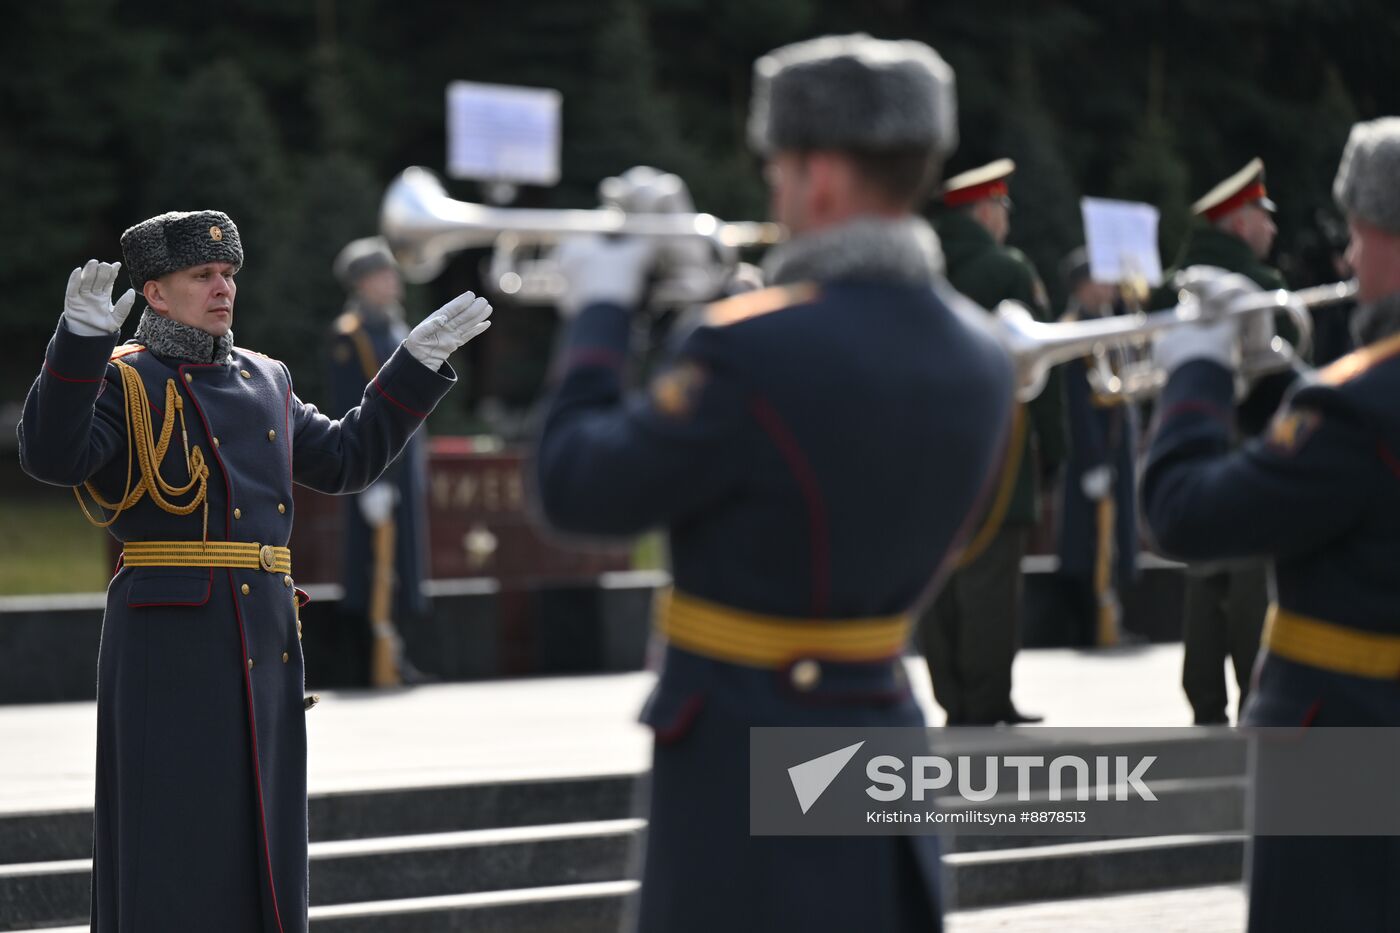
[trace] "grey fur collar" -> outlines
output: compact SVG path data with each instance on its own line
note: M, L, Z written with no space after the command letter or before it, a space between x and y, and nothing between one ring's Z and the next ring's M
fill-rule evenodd
M829 281L852 279L913 286L931 285L942 276L944 265L941 247L936 233L926 221L918 217L895 219L864 218L814 233L797 237L769 251L763 264L765 283L775 285L804 281Z
M156 354L196 363L225 363L229 361L234 339L232 330L217 338L207 332L162 316L147 306L143 312L133 339Z
M1352 334L1358 346L1372 343L1400 331L1400 293L1395 293L1372 304L1359 306L1351 321Z

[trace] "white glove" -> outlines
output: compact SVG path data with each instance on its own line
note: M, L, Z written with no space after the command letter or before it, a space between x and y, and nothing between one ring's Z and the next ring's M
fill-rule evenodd
M477 298L473 292L467 291L448 302L413 328L403 343L404 349L425 366L434 371L439 370L450 354L489 328L492 308L485 298Z
M379 527L390 518L399 498L398 490L388 482L382 481L373 484L358 495L357 500L361 515L371 528Z
M113 305L111 301L112 286L121 268L121 263L108 264L91 259L82 267L73 270L68 281L62 318L69 331L80 336L106 336L117 332L128 315L135 301L135 291L129 288Z
M1081 490L1086 498L1092 501L1099 501L1108 497L1112 480L1112 470L1108 465L1104 464L1091 468L1083 473L1080 480Z
M1176 327L1160 334L1153 344L1153 358L1156 365L1170 374L1187 362L1198 359L1210 360L1228 368L1235 367L1239 338L1238 317L1227 316L1225 312L1239 297L1260 292L1259 286L1244 276L1210 266L1192 266L1178 274L1176 281L1183 293L1183 302L1195 302L1199 305L1200 323Z
M558 301L559 311L564 318L573 318L586 306L597 303L611 303L630 309L639 304L656 254L655 238L582 235L565 239L555 251L555 260L567 284Z

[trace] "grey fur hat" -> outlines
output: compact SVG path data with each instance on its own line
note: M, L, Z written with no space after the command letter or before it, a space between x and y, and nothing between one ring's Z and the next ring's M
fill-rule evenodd
M957 147L957 123L954 70L929 46L913 40L878 40L864 34L822 37L781 47L755 61L753 94L749 122L749 145L761 155L780 150L850 149L876 151L926 146L942 160Z
M342 249L334 261L332 271L336 278L344 287L349 288L366 275L386 268L397 269L398 265L394 259L387 242L383 237L375 236L353 240Z
M1340 209L1347 215L1353 215L1392 233L1400 233L1400 187L1396 183L1400 176L1400 117L1385 117L1353 125L1333 185L1333 196Z
M145 220L127 229L122 235L120 243L126 268L134 286L139 292L146 282L172 272L209 262L229 262L237 272L243 264L243 251L237 227L227 215L220 211L206 210L191 212L168 212Z

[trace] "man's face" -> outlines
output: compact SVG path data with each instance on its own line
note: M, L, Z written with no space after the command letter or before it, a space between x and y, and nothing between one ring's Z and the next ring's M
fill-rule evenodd
M146 283L143 293L153 309L164 316L208 333L218 338L228 332L231 327L236 289L233 264L224 262L211 262L176 271Z
M1400 235L1382 230L1354 216L1349 218L1351 238L1345 258L1354 271L1358 284L1358 301L1363 304L1370 304L1400 292Z
M763 172L769 186L770 198L769 211L771 219L785 226L794 236L803 233L807 226L807 200L808 182L805 159L798 153L780 152L770 157Z
M1272 214L1255 204L1248 204L1238 209L1231 218L1230 229L1247 244L1257 258L1262 259L1268 257L1278 232Z
M371 307L384 308L399 303L402 299L402 284L398 271L392 268L385 267L363 276L355 283L355 290L362 300Z
M1011 205L1010 199L1005 197L993 197L978 201L973 209L973 215L979 224L984 227L998 244L1004 244L1009 234L1010 227Z

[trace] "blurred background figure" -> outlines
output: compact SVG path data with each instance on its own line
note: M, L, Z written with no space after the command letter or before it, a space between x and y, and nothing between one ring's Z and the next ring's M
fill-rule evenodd
M1071 605L1070 644L1109 646L1122 641L1122 590L1136 578L1137 534L1134 463L1140 429L1136 407L1096 391L1089 378L1091 369L1099 365L1098 358L1089 357L1066 364L1062 370L1069 441L1060 500L1057 547L1060 577L1066 582ZM1079 247L1066 256L1060 267L1068 301L1061 321L1085 320L1113 315L1122 311L1119 287L1092 280L1086 251Z
M426 457L426 429L420 429L410 438L402 453L372 486L343 502L342 622L332 643L340 656L331 664L341 682L383 687L419 682L425 678L405 655L395 622L423 615L429 610L421 585L427 570ZM329 385L333 412L340 413L359 405L367 384L408 333L402 306L403 284L398 268L383 238L370 236L347 243L336 258L332 271L348 293L344 312L334 323L329 346Z
M961 563L920 622L921 641L938 704L947 712L949 726L1036 722L1040 717L1019 713L1012 701L1012 668L1020 637L1024 591L1021 565L1040 512L1040 485L1048 485L1064 458L1065 436L1062 390L1058 373L1053 371L1043 391L1016 415L1005 471L990 495L990 505ZM1050 311L1046 291L1032 263L1021 251L1004 245L1010 231L1012 204L1007 183L1016 167L1011 159L1000 159L949 179L942 188L942 209L935 223L946 259L948 280L954 288L990 312L1003 300L1019 301L1039 320L1048 322Z
M1188 568L1184 600L1183 636L1184 648L1182 683L1197 724L1229 723L1225 665L1229 660L1240 692L1237 713L1244 706L1268 604L1266 565L1256 558L1239 557L1226 562L1192 563ZM1177 272L1192 266L1208 266L1243 275L1265 290L1286 288L1282 275L1267 262L1277 231L1272 217L1277 208L1266 192L1263 160L1256 158L1192 204L1193 223L1174 266L1163 277L1168 284L1156 290L1148 301L1151 308L1175 306L1177 293L1171 284ZM1293 376L1287 373L1261 379L1238 407L1238 441L1258 435L1269 422ZM1290 325L1280 327L1279 334L1294 343L1297 336Z

